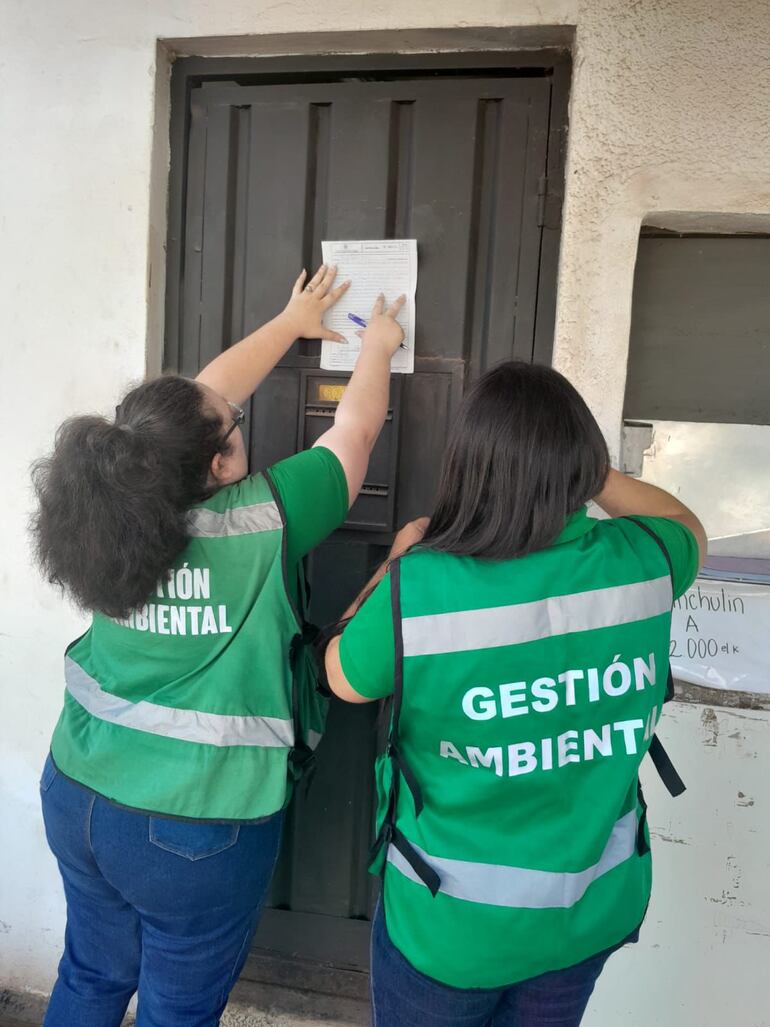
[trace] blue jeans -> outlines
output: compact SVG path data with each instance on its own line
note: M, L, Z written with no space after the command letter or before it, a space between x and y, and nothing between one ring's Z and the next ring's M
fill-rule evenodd
M227 999L245 961L278 854L283 822L282 812L260 823L205 823L146 815L116 806L58 772L49 755L40 783L47 839L61 870L67 906L65 946L44 1027L119 1027L131 996L138 991L137 1027L213 1027L218 1024Z
M388 935L381 902L375 914L372 933L371 980L373 1027L405 1027L412 1024L421 1027L578 1027L598 977L614 948L598 954L570 968L549 972L512 986L495 989L458 989L438 982L416 970L392 943ZM626 940L635 940L639 931Z

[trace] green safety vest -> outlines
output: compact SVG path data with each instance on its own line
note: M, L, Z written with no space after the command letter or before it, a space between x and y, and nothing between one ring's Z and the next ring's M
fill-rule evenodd
M62 773L125 806L171 816L217 820L253 820L272 814L288 804L292 783L310 760L323 730L327 703L318 690L316 668L302 611L296 611L287 589L284 547L285 521L282 508L267 479L261 475L221 490L188 512L188 545L145 606L121 622L96 614L89 630L68 647L65 657L65 703L50 746L53 758Z
M638 780L639 765L650 745L674 795L684 788L653 736L670 684L668 665L672 587L671 564L661 540L644 524L628 520L577 521L571 536L550 548L513 561L493 562L416 549L390 566L396 664L393 713L387 750L378 761L378 835L372 869L383 874L385 916L390 939L415 968L440 982L462 988L499 988L576 963L624 941L642 922L650 896L651 864L644 802Z

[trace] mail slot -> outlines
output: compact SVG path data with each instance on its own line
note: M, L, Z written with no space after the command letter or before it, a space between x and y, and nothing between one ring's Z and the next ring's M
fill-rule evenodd
M360 531L387 532L394 530L395 487L397 467L400 402L402 379L394 375L391 382L389 405L386 420L371 457L365 481L343 527ZM302 372L297 451L311 447L331 427L338 405L344 394L350 379L349 375L314 370Z

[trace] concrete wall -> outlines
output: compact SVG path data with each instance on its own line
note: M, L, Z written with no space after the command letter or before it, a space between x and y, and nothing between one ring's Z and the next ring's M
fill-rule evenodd
M620 422L630 321L633 272L639 229L643 219L665 227L672 219L653 212L729 212L738 224L740 214L767 214L770 206L770 5L766 0L738 0L728 4L698 0L646 0L642 4L595 0L578 4L577 55L572 104L555 357L556 365L578 384L614 440Z
M111 409L126 383L160 362L166 165L167 55L157 39L174 39L184 53L311 51L330 45L282 33L339 33L334 48L367 49L367 32L410 28L411 36L377 36L377 47L442 45L442 30L475 26L468 38L505 41L504 26L577 25L555 359L589 399L617 453L637 237L642 218L660 211L752 216L770 214L770 6L766 0L647 0L642 4L619 0L422 0L287 2L244 0L71 1L60 6L35 0L4 0L0 94L3 133L0 303L3 339L0 361L4 557L0 645L0 778L3 844L0 848L0 987L49 989L59 952L63 906L56 870L45 846L38 810L37 779L62 697L61 652L82 622L31 570L24 534L30 503L27 472L30 461L49 447L54 428L68 413ZM770 950L768 714L677 705L662 729L690 782L690 792L675 805L651 788L657 857L655 897L642 943L614 960L594 1002L592 1024L768 1025L765 972ZM698 501L707 506L723 485L711 476L697 485Z

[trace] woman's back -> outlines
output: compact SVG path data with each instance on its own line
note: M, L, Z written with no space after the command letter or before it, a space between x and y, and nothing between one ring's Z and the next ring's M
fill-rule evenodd
M395 695L388 745L378 764L378 834L372 868L383 874L383 903L374 921L372 993L377 1021L405 1023L418 1007L437 1011L430 1023L578 1023L600 970L611 951L636 937L650 898L651 866L645 804L638 781L639 764L651 745L667 690L671 602L692 583L705 550L705 535L697 518L673 497L610 470L607 443L585 403L566 379L550 368L509 362L491 370L470 386L446 445L434 512L402 529L393 546L385 580L365 593L340 638L327 648L326 663L331 689L351 703ZM585 507L592 498L613 520L591 520Z
M413 965L427 975L458 987L497 987L582 960L630 933L641 922L649 893L650 868L645 835L637 816L637 768L649 745L665 694L672 597L688 587L697 569L697 545L688 530L669 520L646 518L671 553L674 584L660 546L630 519L595 521L582 510L572 516L552 546L516 560L487 561L417 548L400 559L346 630L339 647L342 666L352 687L369 698L389 694L396 682L395 764L407 768L396 791L395 822L407 848L392 840L385 851L385 910L390 938ZM420 860L437 872L441 884L433 898L430 874L421 876ZM392 781L391 760L384 758L380 768L385 792ZM366 653L381 653L390 645L391 661L367 660ZM472 949L460 941L473 936Z
M343 520L347 509L347 488L341 464L329 450L318 448L286 459L268 470L223 488L188 511L188 543L146 603L123 620L95 614L91 628L69 648L65 659L66 705L51 746L56 764L69 776L126 806L182 816L215 819L253 819L282 809L290 794L287 761L301 726L294 722L294 687L307 689L308 682L299 680L300 665L290 666L291 641L303 630L299 599L300 558ZM308 515L307 494L314 495L312 517Z

